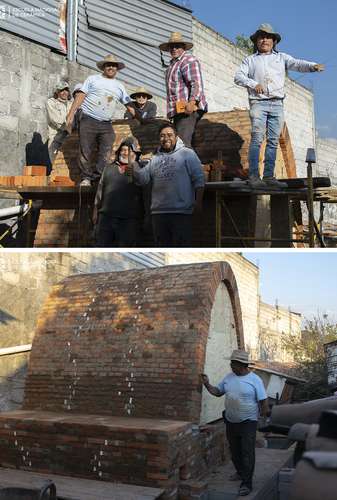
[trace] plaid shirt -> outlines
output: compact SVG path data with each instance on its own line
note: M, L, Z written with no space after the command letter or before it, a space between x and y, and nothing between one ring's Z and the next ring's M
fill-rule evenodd
M198 103L200 110L205 110L207 106L202 77L200 63L195 57L184 52L179 59L172 59L166 73L167 105L167 114L170 119L176 114L175 102L183 100L186 101L193 99Z

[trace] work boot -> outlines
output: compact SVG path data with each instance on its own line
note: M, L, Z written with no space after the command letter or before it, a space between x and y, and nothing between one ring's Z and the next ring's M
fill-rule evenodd
M250 175L248 179L248 182L251 187L255 189L266 189L267 186L265 182L260 179L260 177L256 176L252 176Z
M287 184L283 182L278 181L275 177L263 177L263 181L267 186L268 188L272 188L283 189L287 187Z

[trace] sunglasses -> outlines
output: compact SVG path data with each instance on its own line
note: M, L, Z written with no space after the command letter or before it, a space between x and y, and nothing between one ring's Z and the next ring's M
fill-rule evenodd
M105 62L104 67L113 67L117 68L119 66L115 63L106 63Z

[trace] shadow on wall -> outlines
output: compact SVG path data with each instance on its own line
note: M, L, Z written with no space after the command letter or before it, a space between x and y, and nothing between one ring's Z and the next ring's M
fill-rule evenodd
M223 173L223 177L245 177L246 175L244 167L242 163L241 154L241 149L245 141L243 137L237 132L224 123L208 121L207 115L197 125L193 141L196 152L203 163L210 163L216 159L220 159L224 162Z
M24 393L25 383L28 366L28 362L26 360L23 365L19 369L15 370L12 374L4 375L0 375L0 412L14 411L20 409L22 405L24 397Z
M34 132L32 138L31 142L26 144L25 151L26 149L26 165L36 165L47 166L47 172L49 176L51 169L51 163L49 158L48 147L48 141L43 142L41 134L37 132Z
M5 311L4 312L1 308L0 310L0 324L4 324L5 325L9 324L9 322L14 321L17 319L10 314Z

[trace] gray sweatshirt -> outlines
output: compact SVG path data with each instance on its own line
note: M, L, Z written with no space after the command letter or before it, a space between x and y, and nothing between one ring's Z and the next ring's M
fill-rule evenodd
M192 214L195 202L195 189L204 187L204 175L201 162L194 151L186 147L179 137L174 151L167 153L159 150L145 167L140 168L136 162L134 165L134 178L136 183L140 185L144 185L152 181L152 195L151 214L171 213Z

